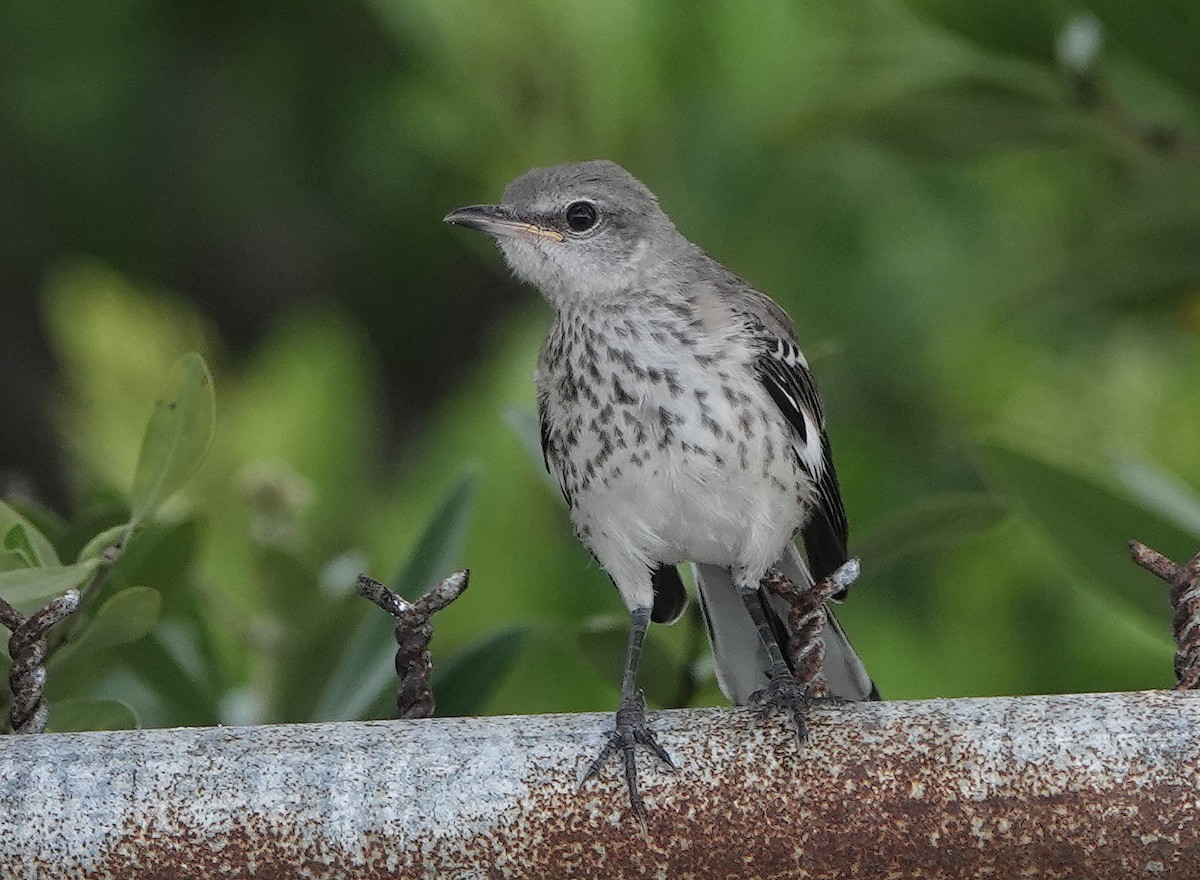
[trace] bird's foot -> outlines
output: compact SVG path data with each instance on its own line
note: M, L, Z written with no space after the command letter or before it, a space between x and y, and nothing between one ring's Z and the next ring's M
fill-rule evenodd
M644 831L646 827L645 812L638 787L635 754L638 743L645 746L672 770L678 769L668 754L657 742L645 722L645 706L643 693L639 692L623 698L616 713L616 725L596 759L590 763L581 782L586 782L596 776L614 754L620 754L629 791L632 810Z
M756 707L761 718L778 710L790 713L795 729L798 741L801 746L805 745L809 739L806 717L809 709L815 701L806 688L796 681L791 672L785 665L777 669L772 669L769 674L769 683L767 687L751 695L749 704Z

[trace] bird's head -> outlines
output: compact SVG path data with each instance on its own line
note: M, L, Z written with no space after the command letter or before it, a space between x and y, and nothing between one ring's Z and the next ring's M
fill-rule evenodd
M537 286L552 304L615 294L632 288L650 264L649 258L680 238L650 189L614 162L596 160L531 170L508 185L499 204L466 206L446 215L445 222L479 230L493 235L515 275Z

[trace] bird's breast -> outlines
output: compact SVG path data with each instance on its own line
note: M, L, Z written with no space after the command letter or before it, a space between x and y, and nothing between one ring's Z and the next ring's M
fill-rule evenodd
M603 339L579 330L564 334L556 351L548 345L539 364L538 387L550 466L572 504L572 515L581 534L618 530L620 539L647 543L646 553L666 563L685 559L726 565L750 534L789 535L797 528L811 488L797 464L789 428L736 351L719 351L687 343L666 332L666 344L643 333L641 343L614 333Z

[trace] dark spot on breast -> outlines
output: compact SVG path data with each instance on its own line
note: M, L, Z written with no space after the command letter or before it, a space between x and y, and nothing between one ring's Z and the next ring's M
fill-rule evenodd
M626 391L623 385L618 378L614 375L612 380L613 394L613 398L617 403L627 405L636 403L635 398ZM626 418L630 414L626 411Z

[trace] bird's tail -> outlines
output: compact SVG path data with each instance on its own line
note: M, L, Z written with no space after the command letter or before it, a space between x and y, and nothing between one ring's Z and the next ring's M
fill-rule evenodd
M729 699L740 704L746 703L752 694L766 687L769 662L757 629L746 609L727 569L712 565L695 565L693 568L700 602L714 655L717 679L722 690ZM832 695L851 701L879 699L879 694L864 666L833 614L829 611L829 625L824 629L825 655L823 670ZM786 653L788 636L786 602L760 589L759 594L782 650ZM775 566L795 584L802 587L813 582L796 546L789 545L788 553Z

